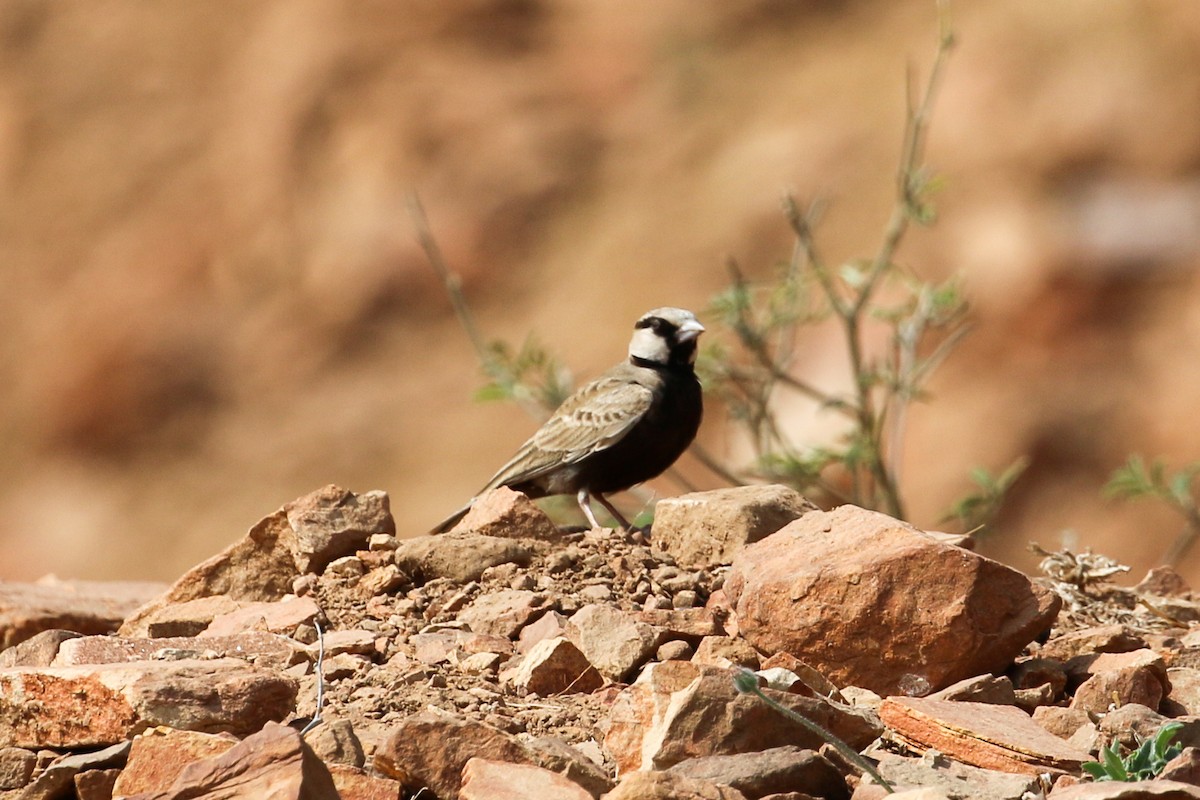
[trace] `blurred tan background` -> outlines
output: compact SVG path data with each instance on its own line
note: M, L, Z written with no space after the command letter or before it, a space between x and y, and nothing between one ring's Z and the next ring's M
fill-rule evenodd
M390 491L401 533L418 534L471 494L534 428L516 407L471 401L481 381L475 358L414 238L405 197L419 190L433 229L488 335L519 341L532 330L584 378L622 357L633 319L657 304L701 308L724 283L726 256L764 277L791 245L778 205L783 190L833 200L819 234L831 260L870 254L888 212L903 120L905 67L927 72L937 31L932 1L662 0L656 2L273 0L190 2L8 0L0 15L0 577L172 578L290 499L327 483ZM999 469L1023 453L1033 460L985 552L1028 569L1025 543L1092 545L1143 570L1156 562L1180 527L1168 510L1104 502L1098 494L1110 471L1134 451L1180 463L1200 456L1200 3L976 0L955 7L956 50L935 113L928 161L944 180L937 225L906 240L901 259L932 279L961 272L976 312L976 330L934 379L935 402L913 411L904 472L915 523L929 525L966 489L971 466ZM845 381L834 339L808 341L805 377L834 386ZM702 433L709 448L737 462L743 449L714 410ZM800 407L790 422L799 437L826 437L833 419ZM682 471L717 486L685 456ZM1200 553L1183 570L1200 579Z

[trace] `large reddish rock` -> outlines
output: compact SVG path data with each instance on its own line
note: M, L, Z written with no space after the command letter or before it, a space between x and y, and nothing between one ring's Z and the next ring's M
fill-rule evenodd
M125 767L113 788L113 795L140 794L167 790L188 764L217 756L238 744L238 739L226 734L199 733L194 730L179 730L159 726L134 737Z
M809 730L783 716L755 697L737 693L728 669L698 665L690 662L674 661L649 664L634 683L619 693L610 710L604 744L622 774L636 770L665 769L693 757L753 752L789 744L816 750L824 741ZM883 729L873 712L822 699L764 689L768 696L841 738L857 749L867 746Z
M768 538L746 547L734 562L724 588L736 610L740 635L764 653L788 652L811 664L840 686L856 685L884 694L903 694L905 688L935 690L973 675L1004 670L1027 644L1051 625L1061 604L1060 599L1011 568L935 538L886 515L847 505L828 512L810 512Z
M816 506L793 489L780 485L759 485L696 492L660 500L656 505L653 532L655 545L674 556L679 565L689 567L709 567L730 563L743 547L767 537L806 513L818 510Z
M0 671L0 746L77 748L116 743L155 725L211 732L225 731L242 735L258 730L265 722L282 719L294 709L298 688L296 679L234 659L150 661L53 668L14 668Z
M1171 690L1167 669L1162 657L1149 648L1122 653L1104 653L1086 658L1086 665L1080 665L1089 677L1077 688L1070 707L1102 714L1114 703L1118 706L1137 704L1157 711L1162 700Z
M450 532L465 532L492 537L555 540L561 539L561 533L551 519L528 497L507 487L500 487L484 494L474 503L460 522Z
M60 629L82 634L103 634L116 631L125 617L165 589L165 585L153 583L121 582L60 581L51 577L34 583L20 583L0 581L0 649L9 648L44 631Z
M576 646L563 636L540 641L514 665L501 673L501 680L542 696L563 693L588 693L602 687L604 679Z
M362 495L331 485L290 502L252 527L245 537L185 573L164 593L137 610L122 624L121 635L155 635L146 628L146 620L170 605L212 596L227 596L235 600L269 602L276 601L291 593L293 580L301 573L321 571L331 560L366 548L371 535L378 533L395 534L395 524L390 512L386 492L369 492Z
M592 795L565 776L540 767L524 764L515 764L472 757L462 771L462 783L459 796L464 800L592 800Z
M566 635L602 675L612 680L623 680L649 658L663 641L663 631L639 620L634 616L612 606L603 604L588 604L571 616L565 628Z
M222 754L236 746L239 740L226 734L211 734L157 727L140 734L133 739L126 764L114 786L114 795L120 796L163 791L169 788L178 776L189 764Z
M168 789L132 795L126 800L191 800L197 798L271 798L275 800L340 800L331 773L305 743L298 732L286 726L270 723L260 731L248 737L220 755L191 763L180 772Z
M458 800L463 770L469 760L476 758L500 762L536 765L537 761L526 747L514 737L488 725L456 716L439 715L410 718L394 726L392 735L375 753L374 766L377 771L400 782L407 790L414 791L427 786L441 800Z
M1012 706L922 698L888 697L879 707L880 718L896 738L918 752L937 751L965 764L1002 772L1031 775L1047 772L1078 772L1082 763L1091 759L1087 752L1076 749L1044 729L1018 708Z
M625 776L611 793L604 795L603 800L746 800L746 796L732 787L718 784L707 780L694 778L672 772L638 771Z
M238 745L237 738L225 734L217 735L175 730L159 727L134 738L127 762L109 796L120 797L143 794L155 796L170 790L181 773L191 764L219 756ZM342 800L396 800L400 795L399 783L388 779L364 774L361 770L323 754L320 743L311 736L304 741L329 769L335 787ZM221 794L221 787L208 787L212 792L203 796L258 798L256 794ZM331 725L321 725L316 731L328 730Z

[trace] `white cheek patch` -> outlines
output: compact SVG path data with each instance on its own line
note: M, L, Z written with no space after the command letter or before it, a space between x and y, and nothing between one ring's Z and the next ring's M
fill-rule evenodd
M635 331L629 347L629 356L656 363L667 364L669 360L670 350L667 342L650 328L640 328Z

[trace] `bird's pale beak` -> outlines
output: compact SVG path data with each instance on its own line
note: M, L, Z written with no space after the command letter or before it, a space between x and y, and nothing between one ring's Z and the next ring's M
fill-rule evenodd
M698 321L693 319L682 324L678 329L675 337L678 342L688 342L697 339L701 333L705 332L705 327Z

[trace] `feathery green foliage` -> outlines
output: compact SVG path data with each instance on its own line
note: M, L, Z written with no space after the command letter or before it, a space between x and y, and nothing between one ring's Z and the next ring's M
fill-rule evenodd
M1168 474L1166 464L1159 458L1148 464L1141 455L1133 455L1120 467L1116 469L1103 489L1104 495L1111 499L1155 499L1165 503L1183 517L1185 526L1162 559L1165 564L1176 565L1190 549L1200 535L1200 508L1196 502L1197 491L1196 480L1200 473L1200 461L1187 464L1178 470Z
M1012 486L1028 466L1028 459L1023 457L1018 459L998 475L994 475L979 466L970 472L970 478L978 488L955 503L942 519L943 522L957 519L966 531L989 527L998 512Z

